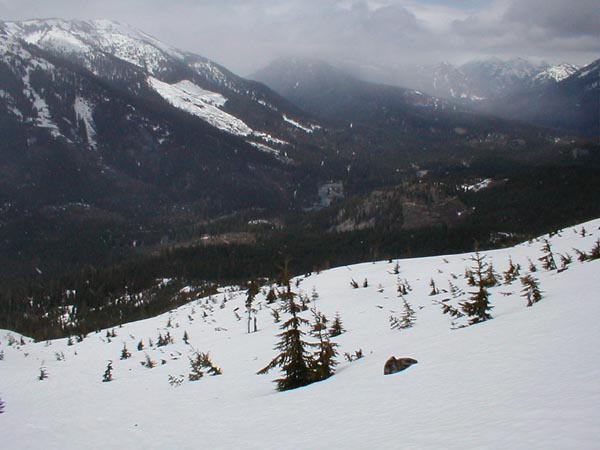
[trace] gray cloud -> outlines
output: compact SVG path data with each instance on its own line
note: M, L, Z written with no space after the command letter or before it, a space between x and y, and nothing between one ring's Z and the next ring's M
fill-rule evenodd
M464 0L460 2L445 0L174 0L167 2L160 0L105 0L101 2L84 2L71 0L0 0L0 16L7 21L36 17L91 18L107 18L129 23L172 45L210 57L244 76L278 56L296 54L361 61L365 64L394 66L412 62L424 63L442 60L460 62L477 55L526 56L579 63L589 62L600 55L597 0Z

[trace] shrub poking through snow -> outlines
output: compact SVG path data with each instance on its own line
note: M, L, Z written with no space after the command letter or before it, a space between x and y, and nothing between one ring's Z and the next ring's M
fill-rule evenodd
M141 362L141 365L145 367L150 369L155 367L156 366L156 362L154 360L153 361L147 352L145 355L146 356L145 360Z
M193 358L190 358L190 372L187 378L191 381L198 381L203 377L205 373L214 376L222 374L222 372L220 368L214 365L210 358L209 353L196 352Z
M128 349L127 348L125 343L121 352L121 354L120 359L123 360L130 358L132 356Z

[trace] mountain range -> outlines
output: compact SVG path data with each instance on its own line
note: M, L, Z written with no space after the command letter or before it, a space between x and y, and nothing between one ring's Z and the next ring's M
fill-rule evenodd
M589 136L600 135L598 108L599 89L597 81L600 77L598 70L599 59L583 67L579 67L565 62L553 66L544 62L536 63L523 58L517 58L505 60L495 57L474 60L461 65L456 65L445 62L431 65L391 67L362 66L358 63L345 61L341 65L361 78L414 89L479 111L509 119L516 119L538 125L569 130Z
M115 263L127 255L159 251L172 245L190 245L210 228L237 232L244 218L263 220L263 215L277 216L274 223L284 223L286 215L319 210L350 195L368 196L375 189L418 183L425 173L462 173L472 167L501 167L557 161L573 162L573 148L579 146L568 133L507 120L417 90L368 82L324 62L297 58L278 60L254 75L258 82L242 78L211 60L170 46L132 27L112 21L70 21L52 19L0 23L0 225L4 233L0 245L0 260L15 273L59 272L86 264ZM557 89L569 81L573 86L567 101L577 101L580 85L570 77L551 87ZM594 69L582 69L580 80L593 84L585 98L593 98ZM595 152L585 149L577 153L579 165L594 157ZM342 214L346 223L363 223L361 219ZM336 196L323 200L323 193L335 186ZM582 103L584 114L592 102ZM326 229L341 226L333 221Z

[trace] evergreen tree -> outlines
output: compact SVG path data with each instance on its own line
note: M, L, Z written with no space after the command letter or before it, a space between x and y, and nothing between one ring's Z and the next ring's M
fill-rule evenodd
M189 336L186 330L185 332L184 330L183 341L186 345L189 344Z
M558 272L562 272L568 269L568 266L573 262L572 258L569 254L565 254L565 255L560 254L561 266L561 267Z
M593 260L600 259L600 238L598 239L597 239L588 257L589 260Z
M486 281L485 276L488 269L488 265L485 261L485 256L476 251L475 255L470 258L475 264L471 271L475 285L477 290L469 293L471 294L470 301L460 302L461 311L470 318L469 324L476 324L488 320L492 318L490 311L493 307L490 303L489 298L489 294L486 287Z
M4 411L5 405L1 397L0 400L0 414L4 413Z
M247 332L251 334L252 317L256 312L252 305L259 290L259 286L255 279L248 283L247 288L247 298L245 303L247 315ZM256 321L254 321L255 326L253 331L256 332Z
M39 380L42 381L48 378L48 373L46 368L42 365L40 368L40 373L38 377Z
M509 284L516 280L520 274L520 265L518 264L514 264L511 258L509 256L509 265L508 269L503 273L504 284Z
M120 359L123 360L127 359L131 357L131 353L128 350L125 343L124 344L121 354Z
M523 286L522 292L522 296L526 298L527 302L527 307L531 307L535 303L536 303L542 299L542 295L539 286L539 281L530 275L527 275L521 278L521 282Z
M548 239L544 239L544 245L542 249L544 255L538 259L542 263L542 267L546 270L556 270L557 267L552 250L551 245Z
M312 368L313 372L313 381L320 381L328 378L334 374L334 368L337 364L336 357L338 353L336 349L338 345L330 340L330 336L327 329L328 318L314 308L310 311L313 313L313 321L311 329L311 335L317 339L317 351L314 356L314 363Z
M331 337L335 337L340 335L345 332L339 312L336 312L333 322L329 331L329 333Z
M497 285L498 283L498 277L496 273L492 264L489 264L485 272L484 278L483 281L485 285L485 287L492 287Z
M434 296L439 294L439 290L437 288L434 280L432 279L431 278L429 285L431 288L430 296Z
M103 382L109 382L113 380L112 371L113 371L112 362L113 361L109 361L106 369L103 376Z
M280 353L266 366L256 373L265 374L276 367L280 367L284 371L284 376L276 380L278 390L282 391L297 388L309 384L312 380L311 367L314 363L307 348L309 344L303 340L304 332L300 329L309 322L299 315L301 308L295 301L296 294L291 289L286 265L283 280L286 289L280 294L285 312L290 314L290 318L283 323L281 327L282 332L277 336L281 339L275 347Z
M139 343L138 341L137 349L138 351L142 351L144 349L144 345L142 340L140 339Z
M412 327L416 321L416 314L409 303L403 298L403 313L401 317L400 328L404 329Z
M267 292L266 300L268 304L271 304L277 300L277 295L274 289L271 287L269 290L268 294Z

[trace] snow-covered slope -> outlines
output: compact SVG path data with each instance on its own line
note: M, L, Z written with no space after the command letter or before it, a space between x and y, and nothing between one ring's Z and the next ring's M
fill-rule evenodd
M312 298L313 288L319 296L310 303L331 318L339 311L346 332L337 338L341 355L361 349L364 357L350 363L340 356L336 374L328 380L288 392L275 392L272 380L277 374L255 375L273 356L279 324L273 323L272 311L278 304L266 304L264 289L256 304L259 332L247 334L244 313L245 292L230 287L211 297L196 299L191 288L185 290L191 303L158 317L115 328L116 337L109 338L105 329L69 346L66 339L36 343L9 331L0 331L0 395L6 406L0 417L3 449L146 449L150 448L287 449L310 448L371 449L595 449L600 439L600 355L596 346L600 339L598 290L600 286L600 260L579 262L574 249L589 252L600 236L600 218L548 237L555 255L574 256L566 271L544 270L538 258L542 256L543 238L511 248L483 253L499 273L507 269L510 257L525 275L533 261L544 298L529 309L520 293L522 287L519 281L490 288L493 320L464 328L442 313L440 303L455 305L471 291L463 275L472 262L469 254L400 260L395 274L396 261L370 263L338 268L297 278L295 291ZM196 350L208 353L224 374L188 382L189 359ZM402 315L403 303L397 289L399 282L411 285L404 297L417 314L414 327L401 330L390 329L390 317ZM416 358L419 363L401 373L383 376L383 364L392 355ZM175 343L157 348L158 335L171 334ZM109 360L113 363L113 382L101 382ZM449 282L467 293L452 299ZM152 370L140 364L147 356L158 363ZM119 360L124 344L133 357ZM351 288L353 278L361 286L365 278L369 287ZM38 380L41 366L48 372L45 381ZM182 341L185 331L190 336L189 346ZM432 296L431 279L440 293ZM142 351L135 350L140 340L146 345Z

